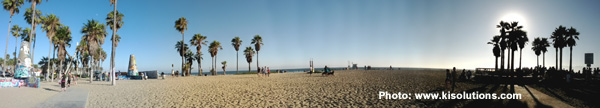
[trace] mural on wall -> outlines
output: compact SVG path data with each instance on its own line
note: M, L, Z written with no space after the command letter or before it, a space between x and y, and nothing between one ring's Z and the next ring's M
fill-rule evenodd
M29 46L30 46L29 42L25 41L21 41L21 45L17 61L17 66L15 70L14 78L29 78L31 75L32 66L31 59L29 52L30 52Z
M135 56L134 55L130 55L130 59L129 64L128 71L127 75L130 76L138 76L138 72L136 63L135 58Z

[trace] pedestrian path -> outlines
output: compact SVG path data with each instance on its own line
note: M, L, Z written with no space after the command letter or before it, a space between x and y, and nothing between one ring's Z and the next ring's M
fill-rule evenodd
M67 91L59 93L51 97L47 100L36 106L38 108L82 108L86 107L86 105L88 98L88 90L81 88L68 88Z
M524 101L530 108L537 107L535 108L546 107L567 108L573 108L573 106L571 106L568 104L555 98L545 94L539 91L525 85L526 86L515 86L515 93L519 93L523 96L522 97L521 101Z

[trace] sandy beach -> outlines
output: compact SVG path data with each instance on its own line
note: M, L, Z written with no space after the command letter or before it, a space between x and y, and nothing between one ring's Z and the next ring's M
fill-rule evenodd
M377 99L377 92L381 90L386 90L392 92L406 92L411 93L424 92L428 92L442 87L443 77L444 73L441 71L403 71L399 72L395 71L376 70L370 71L359 70L355 71L337 71L335 76L323 77L319 74L291 73L277 74L273 74L269 77L258 77L254 74L246 75L235 75L199 77L198 76L186 77L168 78L165 80L130 80L118 81L118 86L108 86L109 82L94 82L94 84L88 84L85 82L80 82L76 87L86 88L90 90L90 96L88 100L88 107L192 107L196 106L219 107L316 107L372 106L416 106L411 100L381 100Z
M255 74L236 75L176 77L167 76L167 79L131 80L119 80L116 86L110 86L110 82L102 82L96 81L91 84L87 81L80 80L78 85L75 85L68 89L84 89L89 91L87 101L85 105L89 108L112 108L167 107L494 107L522 107L557 106L547 102L556 101L555 99L544 100L545 95L537 94L530 94L543 103L534 102L529 96L527 88L518 86L516 91L510 86L499 84L485 84L469 82L458 82L456 92L471 92L506 93L512 91L526 95L523 100L516 100L462 99L456 100L434 99L402 99L392 100L378 99L378 91L413 93L439 93L446 90L444 86L445 74L444 70L345 70L337 71L335 76L321 76L321 74L291 73L279 73L273 74L269 77L259 77ZM43 82L41 88L2 88L0 92L9 93L4 96L15 98L4 98L0 99L7 107L33 107L49 99L56 94L62 94L71 92L59 92L58 83Z

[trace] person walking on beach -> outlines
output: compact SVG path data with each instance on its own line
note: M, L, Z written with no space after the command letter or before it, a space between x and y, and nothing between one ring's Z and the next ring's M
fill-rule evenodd
M270 75L270 69L271 68L267 67L267 77L271 76Z
M257 69L257 73L258 77L261 77L260 73L261 71L259 70L261 70L259 66Z
M59 80L59 84L61 85L61 91L64 91L62 92L66 91L66 82L67 78L63 75L63 77L62 77L60 82Z

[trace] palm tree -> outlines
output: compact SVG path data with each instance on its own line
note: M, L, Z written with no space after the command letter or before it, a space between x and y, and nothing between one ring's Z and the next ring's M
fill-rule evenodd
M248 65L249 67L248 72L252 71L251 70L251 68L250 64L252 61L252 57L254 54L255 53L253 48L249 46L250 47L246 47L245 51L244 49L244 54L246 57L246 59L249 65Z
M257 58L257 68L260 67L259 64L258 55L262 44L263 45L264 45L262 41L262 37L258 35L255 35L253 39L252 40L251 44L254 44L256 49L254 50L256 50Z
M18 38L20 35L21 30L22 32L21 27L17 26L19 25L15 25L11 28L11 32L12 34L15 38L15 50L14 52L16 53L18 48L17 47L18 43L17 45L18 41L16 40L20 40Z
M88 55L92 57L92 66L96 62L99 56L98 55L101 50L101 46L104 42L104 40L107 34L106 29L104 24L102 24L95 20L88 20L88 22L83 26L81 31L84 35L82 37L82 41L84 40L86 41L81 43L85 43L86 50L85 50ZM93 79L92 80L94 69L93 71L93 67L92 70L90 74L90 83L91 83Z
M223 65L222 68L224 73L222 74L226 75L226 69L227 63L228 62L224 61L220 63Z
M206 45L207 41L205 41L207 37L205 36L200 35L202 34L195 34L191 40L190 41L191 44L195 46L196 46L197 52L196 56L201 56L202 55L201 52L201 47L202 45ZM198 57L196 57L196 59L198 63L198 74L199 72L198 76L201 76L202 71L201 64L201 59L198 59Z
M547 48L548 47L550 46L548 41L547 38L542 38L541 41L541 45L539 45L543 47L540 47L540 49L543 54L543 67L545 67L545 53L548 51Z
M212 63L213 65L212 69L213 73L211 74L215 75L217 74L216 71L216 65L218 50L222 50L222 46L221 46L220 42L219 42L215 40L214 41L210 43L209 47L209 51L211 55L211 56L213 59Z
M508 39L507 33L506 31L508 28L509 23L502 21L500 21L499 25L495 25L498 27L496 28L500 28L500 39L498 43L499 46L501 51L501 63L500 70L503 71L505 70L504 66L505 62L503 61L507 60L505 58L505 51L508 47L508 44L506 40Z
M535 53L537 57L537 63L536 67L539 66L540 66L539 63L539 55L540 55L542 51L542 47L545 47L541 45L543 45L542 39L540 37L536 37L538 38L535 38L532 44L532 49Z
M501 37L499 35L495 35L497 36L494 36L492 40L486 44L490 44L494 46L492 52L493 50L493 52L495 59L495 71L498 71L498 59L500 56L500 48L499 44Z
M182 43L184 40L184 33L187 29L187 21L185 17L183 17L179 18L179 19L175 21L175 27L177 31L181 32L182 36ZM182 70L183 72L184 64L184 56L182 55ZM181 50L181 53L180 54L184 54L185 50ZM182 48L180 49L185 49L183 48Z
M199 70L198 76L202 76L202 71L200 70L202 70L200 66L201 60L203 59L202 56L204 54L200 53L197 53L193 56L194 58L198 63L199 67L198 71Z
M188 49L185 55L186 61L185 71L184 71L188 77L189 76L191 75L191 70L193 63L194 59L195 61L194 53L193 53L189 50Z
M116 10L117 4L117 0L109 0L111 3L111 5L114 5L114 10L107 15L106 22L109 27L113 30L113 34L111 38L112 45L111 50L110 74L111 73L110 79L113 86L117 83L115 83L114 74L115 76L114 67L114 61L116 45L120 39L121 38L116 35L117 30L121 28L124 22L122 20L124 15ZM117 40L114 39L117 38Z
M185 58L186 54L187 53L183 53L189 49L188 45L186 44L182 41L178 41L175 46L176 50L179 52L180 56ZM183 68L185 67L182 67L182 75L184 71L185 72Z
M580 34L575 28L571 27L567 30L565 37L566 39L566 47L567 45L570 49L570 53L569 70L572 71L573 71L572 68L572 54L573 46L576 46L576 40L580 39L579 38L579 34Z
M518 52L520 52L519 63L519 69L521 69L522 59L522 50L525 46L526 44L529 40L525 31L521 30L517 30L516 32L519 36L518 37L517 42L519 46L520 51Z
M553 39L553 45L556 50L557 54L555 55L557 56L556 59L557 59L556 63L556 67L558 70L562 70L562 47L563 49L566 45L565 44L565 35L567 32L566 27L565 27L561 25L559 27L555 29L555 30L552 34L550 38ZM558 58L559 48L560 50L560 59ZM559 59L560 61L560 66L559 63Z
M60 62L60 72L65 72L63 69L63 60L64 62L67 54L68 56L68 52L66 51L66 47L70 47L71 46L70 41L71 43L71 31L69 27L67 26L61 26L56 33L56 35L55 37L57 38L55 42L58 47L58 59Z
M32 10L33 9L26 9L26 11L24 15L24 18L28 24L32 25L33 29L32 27L33 30L27 31L28 37L24 38L25 41L29 42L33 41L33 47L30 54L31 54L31 62L33 63L35 51L36 43L36 34L35 30L36 30L38 24L42 23L41 17L42 15L41 11L38 9L35 10L35 14L36 15L33 15L34 13ZM34 20L34 18L33 16L35 16L35 21L36 22L32 24L32 20ZM31 37L28 36L31 35Z
M41 12L37 9L36 8L37 5L41 4L41 0L27 0L28 2L32 2L31 6L31 10L36 12L32 12L31 15L33 17L29 17L32 19L26 20L32 22L30 23L31 25L32 31L30 31L30 34L35 37L36 36L36 32L35 34L37 23L40 21L36 21L38 17L35 16L41 16ZM29 50L33 53L29 53L31 54L31 61L33 64L34 57L33 52L35 51L33 50ZM32 39L34 38L30 38L28 42L32 42ZM35 47L31 48L34 49L35 49ZM34 41L33 41L34 43L36 42ZM26 13L27 15L27 12Z
M10 25L11 27L12 15L13 17L16 12L18 14L19 13L19 9L24 2L22 1L24 0L4 0L6 1L2 1L3 6L4 10L5 10L9 11L10 15L9 19L9 23L8 28L9 26L7 33L7 42L5 50L5 55L7 54L8 44L10 33L9 34L10 30L11 32ZM5 62L2 64L6 64ZM3 75L4 77L4 72Z
M518 22L511 22L509 25L510 31L507 33L509 33L508 38L508 45L512 54L510 54L511 56L511 63L510 67L511 72L514 72L514 53L518 48L519 39L522 39L523 36L526 36L526 32L520 29L524 27L520 25L518 25Z
M42 26L42 30L45 31L49 40L49 44L50 42L51 44L54 42L52 42L56 32L59 28L61 24L59 18L52 14L50 14L45 17L41 17ZM49 53L48 57L50 57L52 48L53 45L49 45ZM53 79L51 75L51 82L52 80L53 82L52 78ZM50 70L49 72L51 72Z
M232 46L235 48L236 52L236 73L240 72L239 71L239 66L238 68L239 62L238 64L239 56L238 58L239 54L239 48L242 42L243 41L239 38L241 37L234 37L231 42L232 42Z
M79 43L77 47L76 48L76 53L79 57L78 58L80 61L84 69L84 71L88 72L88 69L87 69L89 61L89 56L87 44L87 39L83 39L86 37L84 36L83 36L81 41Z
M42 70L44 71L41 73L46 74L47 77L48 71L47 72L45 68L48 68L47 61L48 63L48 58L46 57L42 57L42 58L38 63L38 65L40 65Z

